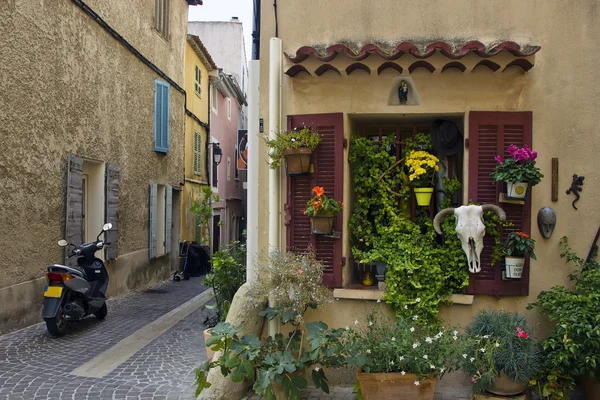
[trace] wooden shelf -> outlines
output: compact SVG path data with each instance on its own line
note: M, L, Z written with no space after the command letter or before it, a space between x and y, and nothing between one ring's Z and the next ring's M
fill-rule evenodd
M499 202L502 203L515 204L522 205L526 204L524 200L520 200L514 199L507 197L505 193L500 193L499 198Z

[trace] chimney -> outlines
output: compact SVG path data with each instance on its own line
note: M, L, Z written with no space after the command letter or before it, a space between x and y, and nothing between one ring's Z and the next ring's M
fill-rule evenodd
M239 18L236 16L232 16L230 22L239 22Z

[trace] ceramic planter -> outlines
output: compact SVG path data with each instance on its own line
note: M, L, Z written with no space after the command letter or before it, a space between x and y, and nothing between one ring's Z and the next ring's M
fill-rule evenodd
M525 257L521 257L505 256L505 272L506 278L516 279L520 279L522 276L524 265Z
M335 218L335 215L330 214L326 214L321 216L316 216L310 217L311 227L311 233L314 235L330 235L333 231L333 226Z
M419 381L417 375L409 373L403 375L399 372L389 373L364 373L359 370L356 374L360 387L363 400L433 400L435 388L436 379L420 380L419 385L415 385L415 381Z
M528 182L506 182L507 186L507 194L508 198L521 199L525 198L528 186Z
M414 188L414 191L418 207L419 206L429 206L433 193L434 188L430 187L432 188Z
M214 351L209 348L209 347L205 345L207 357L207 360L212 360L212 359L214 355ZM210 339L211 335L209 332L212 328L208 328L203 331L204 335L204 338L205 344L207 340Z
M519 394L525 391L528 386L528 382L515 381L514 379L509 377L502 371L501 371L499 376L494 379L492 387L488 391L488 392L502 396L511 396Z
M286 162L286 168L288 176L302 175L309 174L311 165L311 155L313 151L311 148L305 147L301 147L303 148L286 149L282 152Z

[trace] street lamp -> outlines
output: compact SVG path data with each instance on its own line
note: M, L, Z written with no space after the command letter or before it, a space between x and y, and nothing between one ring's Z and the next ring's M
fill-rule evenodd
M213 148L213 162L217 165L219 165L221 161L222 157L222 150L219 145L219 143L209 143L209 147L212 146Z

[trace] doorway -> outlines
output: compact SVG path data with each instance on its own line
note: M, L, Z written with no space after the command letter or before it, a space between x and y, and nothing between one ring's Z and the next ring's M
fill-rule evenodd
M219 251L220 239L220 235L221 219L220 215L214 215L213 218L213 244L212 242L213 247L212 252L213 250L213 254Z

